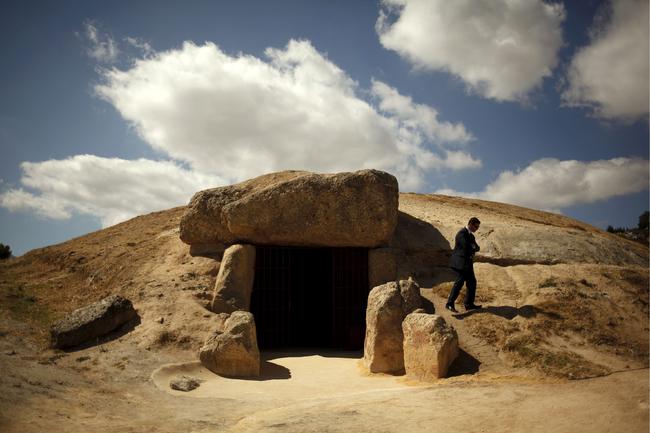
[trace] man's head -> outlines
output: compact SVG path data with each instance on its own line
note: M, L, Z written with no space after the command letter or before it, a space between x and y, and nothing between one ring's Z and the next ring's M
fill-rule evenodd
M473 217L469 219L468 224L467 226L472 233L476 232L478 230L481 223L479 219L475 217Z

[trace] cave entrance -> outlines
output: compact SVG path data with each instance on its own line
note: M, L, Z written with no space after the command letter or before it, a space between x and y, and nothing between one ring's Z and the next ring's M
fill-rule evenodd
M251 311L255 318L259 349L263 350L293 348L323 348L339 350L358 350L362 348L365 335L365 314L369 290L368 277L368 250L364 248L319 248L256 246L255 276L251 300Z

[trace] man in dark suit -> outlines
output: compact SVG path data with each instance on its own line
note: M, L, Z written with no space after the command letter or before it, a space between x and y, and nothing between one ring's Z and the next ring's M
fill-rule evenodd
M475 217L471 217L466 227L462 228L456 235L455 240L455 245L450 260L450 266L456 274L456 278L448 298L445 308L450 311L457 313L454 305L456 300L463 286L466 282L467 290L464 303L465 311L474 310L482 307L474 304L476 285L476 280L473 268L473 260L474 254L480 250L473 233L477 231L480 225L480 221Z

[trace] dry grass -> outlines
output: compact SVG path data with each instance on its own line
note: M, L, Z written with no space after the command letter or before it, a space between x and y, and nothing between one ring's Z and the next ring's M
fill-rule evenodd
M535 334L525 333L507 338L503 345L503 349L508 352L512 359L515 366L520 367L534 366L546 375L554 377L573 379L581 379L601 376L611 373L611 370L601 365L598 365L585 359L577 353L565 350L556 350L546 348L543 343Z

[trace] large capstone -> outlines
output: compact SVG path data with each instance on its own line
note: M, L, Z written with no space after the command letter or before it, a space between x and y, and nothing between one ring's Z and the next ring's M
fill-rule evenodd
M264 175L235 185L201 191L193 196L182 218L180 226L180 237L185 243L202 245L243 243L273 245L338 247L375 247L388 244L397 225L398 193L398 183L394 176L378 170L362 170L353 173L319 174L296 171L288 171Z
M403 337L402 322L406 315L421 307L421 299L418 285L411 280L403 280L398 282L390 282L372 289L368 297L368 303L366 315L366 334L364 344L364 364L372 373L391 373L396 374L404 371Z
M59 348L73 347L85 342L102 336L114 330L137 316L130 300L118 295L110 295L102 300L73 311L62 319L54 323L50 331L52 347Z
M199 352L199 357L203 366L220 375L230 377L255 377L260 375L260 355L257 342L255 322L252 313L243 311L234 311L225 322L224 331L215 331L205 342Z

